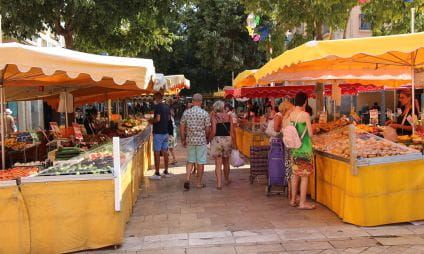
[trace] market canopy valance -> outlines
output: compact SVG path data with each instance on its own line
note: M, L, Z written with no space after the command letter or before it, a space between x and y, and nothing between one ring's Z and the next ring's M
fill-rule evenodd
M298 92L303 92L307 94L310 98L316 98L315 85L305 85L303 86L286 86L264 87L242 88L231 90L225 90L225 98L233 98L231 97L240 98L294 98ZM340 84L341 91L342 95L358 95L358 93L378 91L385 89L382 87L372 85L350 84ZM332 96L332 85L328 83L325 87L324 96Z
M312 80L319 80L321 76L329 76L325 79L338 79L359 80L363 79L374 80L387 80L383 83L378 83L378 85L392 86L397 87L411 82L412 70L424 67L424 33L418 33L414 34L408 34L388 36L322 41L310 41L294 49L285 52L276 58L270 61L257 71L254 75L256 80L260 82L278 82L297 79L300 77L312 77Z
M53 88L67 88L71 90L76 88L92 86L94 85L102 87L113 88L119 87L120 89L133 90L145 89L154 76L155 70L152 60L148 59L129 58L97 55L79 52L61 48L28 46L16 43L8 43L4 44L0 44L0 68L2 71L2 78L3 84L6 88L19 87L26 87L27 93L34 96L38 93L41 97L53 94ZM14 91L5 91L7 93Z

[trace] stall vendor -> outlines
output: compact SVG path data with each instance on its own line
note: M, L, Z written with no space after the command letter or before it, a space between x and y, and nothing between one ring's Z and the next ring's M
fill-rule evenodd
M409 90L402 90L399 95L399 101L401 105L402 112L403 113L398 116L397 121L387 121L386 124L395 129L398 135L411 135L412 133L412 125L413 121L412 114L412 98L411 91Z

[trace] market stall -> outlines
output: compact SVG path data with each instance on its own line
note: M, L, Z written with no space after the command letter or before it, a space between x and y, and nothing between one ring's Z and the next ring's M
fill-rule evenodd
M331 132L322 137L322 141L315 140L316 183L316 199L339 215L344 221L361 226L372 226L424 219L424 214L419 204L423 197L424 179L423 175L424 161L421 153L417 150L398 145L368 133L358 133L353 126L347 131L342 129ZM380 86L399 87L411 83L413 98L415 90L416 82L417 69L422 68L424 64L422 50L424 39L424 33L354 39L349 40L313 41L285 53L269 62L255 73L256 79L265 82L280 82L289 80L314 81L322 82L329 79L357 82ZM412 115L416 104L412 103ZM418 123L412 119L413 125ZM335 140L330 144L328 140Z
M67 147L68 140L58 143L50 163L25 165L6 170L0 170L0 202L2 206L0 224L5 230L0 231L0 243L0 253L62 253L122 244L124 229L138 195L141 178L152 162L151 128L146 121L134 119L117 122L116 128L111 130L107 138L99 137L89 147L83 148L83 142L77 142L81 147ZM40 99L63 92L76 92L81 89L106 90L116 88L138 93L147 87L154 72L152 60L91 55L59 48L40 48L15 44L1 44L0 49L1 83L2 99L11 100L33 98ZM69 132L60 130L53 133L61 138ZM72 133L77 140L77 130ZM81 138L90 138L80 133Z
M422 190L424 186L424 161L422 153L416 150L394 143L352 126L348 126L328 133L316 136L314 140L316 171L316 200L332 210L345 221L359 226L372 226L418 220L423 218L424 212L420 207L424 194ZM331 144L327 140L332 140Z

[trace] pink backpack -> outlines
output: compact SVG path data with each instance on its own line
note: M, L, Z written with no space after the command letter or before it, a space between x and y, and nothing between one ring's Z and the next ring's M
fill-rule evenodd
M283 137L283 141L284 145L288 148L295 149L300 148L302 144L301 141L306 133L307 129L306 127L301 137L300 138L296 128L295 127L297 123L297 120L294 125L290 125L282 129Z

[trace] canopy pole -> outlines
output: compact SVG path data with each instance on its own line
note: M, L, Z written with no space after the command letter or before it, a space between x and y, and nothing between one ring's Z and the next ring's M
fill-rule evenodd
M65 127L68 128L68 108L67 95L67 91L65 87Z
M3 94L4 94L4 78L7 66L7 65L1 70L0 81L0 106L1 124L0 128L1 134L1 145L2 165L2 169L4 169L6 168L5 161L5 120L4 107L4 103L3 99L5 98Z
M415 33L415 15L416 13L415 8L411 8L411 33Z
M411 124L413 129L412 130L413 132L411 133L415 134L415 72L414 63L411 67L411 76L412 94L412 124ZM414 57L413 53L412 52L411 56ZM415 59L413 58L412 58L413 60Z

